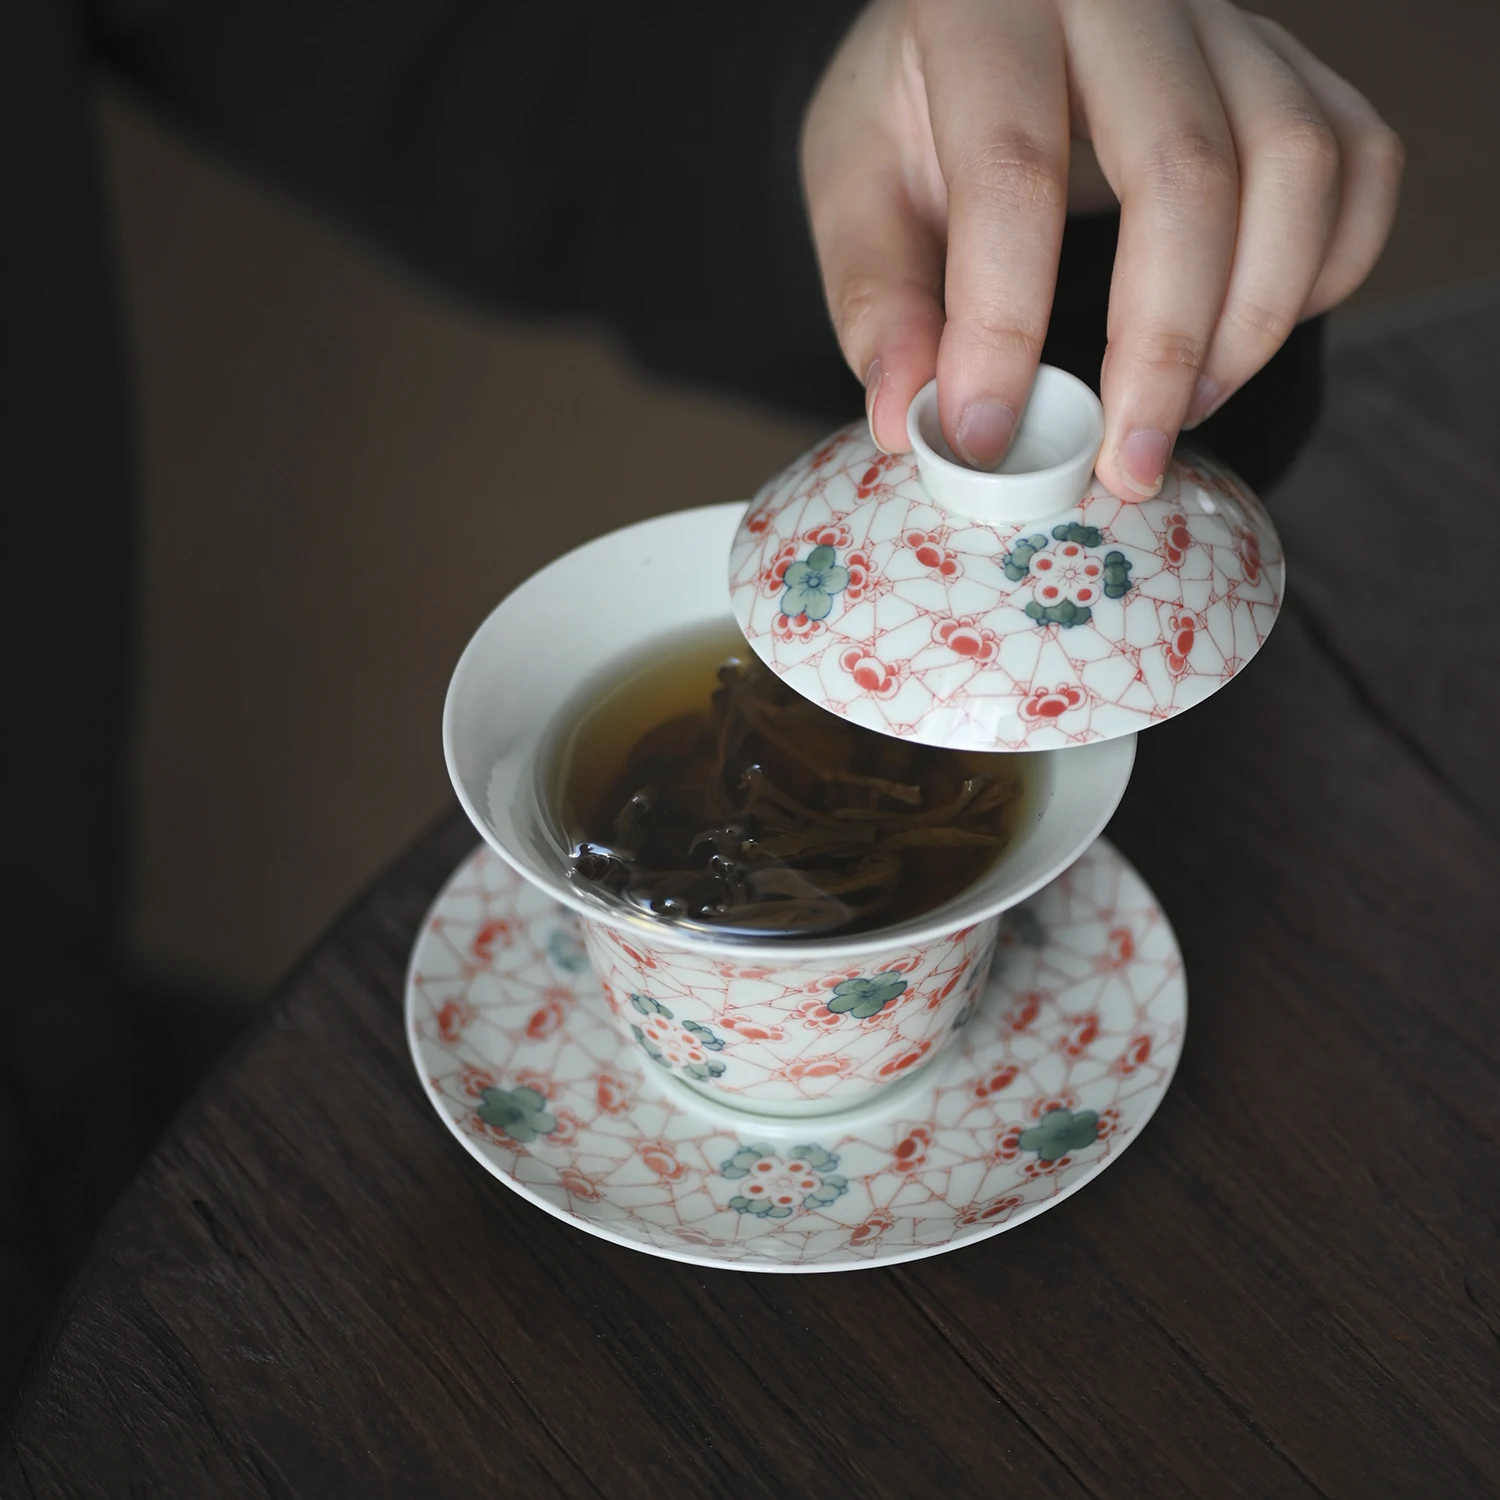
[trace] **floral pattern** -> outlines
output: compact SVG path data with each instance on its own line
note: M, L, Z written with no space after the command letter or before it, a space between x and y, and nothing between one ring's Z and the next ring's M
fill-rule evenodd
M978 624L971 617L938 621L934 628L935 639L959 656L969 658L980 664L988 664L998 656L1000 642L994 632Z
M717 1111L700 1110L634 1042L627 1025L694 1016L657 966L652 983L616 984L621 1025L605 1009L601 981L587 968L559 989L549 936L571 920L486 849L465 861L419 934L407 990L407 1026L423 1085L445 1123L485 1169L567 1223L634 1248L712 1266L812 1270L853 1268L939 1253L1021 1225L1106 1167L1136 1135L1163 1095L1180 1050L1186 1009L1179 956L1159 907L1119 855L1100 843L1059 880L1027 901L1043 942L1018 942L1009 922L1004 975L972 1013L963 1044L913 1080L897 1106L827 1123L774 1126L744 1137ZM951 1020L948 1003L929 1011L926 1001L944 989L961 1004L978 957L956 982L907 972L915 997L857 1025L824 1003L844 979L880 976L843 971L787 997L785 1036L810 1050L782 1066L787 1075L871 1066L855 1050L866 1041L891 1047L869 1054L907 1078L939 1049L902 1036L912 1021ZM723 1018L758 1015L748 1002L704 1011L730 1054L764 1045L741 1037ZM477 972L470 947L481 924L508 923L509 941ZM552 999L559 1002L556 1028L534 1036L529 1019ZM727 963L752 986L775 981L757 965ZM653 956L621 938L604 945L611 954L630 946L643 966ZM449 1005L473 1020L445 1030L441 1016ZM811 1029L798 1023L805 1005L823 1018Z
M830 614L836 596L848 587L850 580L849 569L837 563L834 547L827 545L817 545L805 560L790 562L782 576L784 591L781 601L781 613L790 619L804 617L810 621L822 621Z
M480 1119L518 1144L527 1144L555 1130L558 1122L547 1110L545 1097L534 1088L520 1087L509 1090L489 1086L482 1091L476 1112Z
M722 1076L726 1070L725 1062L707 1054L723 1051L726 1043L708 1027L691 1019L678 1020L669 1007L645 995L631 993L630 1004L646 1019L644 1024L631 1024L630 1029L637 1041L657 1064L669 1070L677 1067L684 1075L699 1081Z
M1099 1117L1096 1111L1086 1110L1077 1113L1063 1107L1046 1112L1039 1123L1019 1134L1018 1143L1022 1150L1035 1152L1042 1162L1055 1162L1067 1156L1070 1151L1082 1149L1094 1143L1099 1132Z
M1241 670L1264 642L1282 604L1285 572L1279 541L1256 498L1209 463L1172 462L1158 497L1125 503L1095 481L1067 516L1022 526L971 522L933 502L909 456L878 455L861 423L764 486L731 551L730 584L733 610L754 651L802 696L858 724L902 738L972 750L1061 748L1137 732L1198 703ZM815 598L804 615L799 564L826 545L850 575L840 591L815 569ZM1190 658L1182 652L1169 619L1191 615L1197 640Z
M548 935L547 949L553 963L566 974L578 974L587 966L587 956L576 930L570 927L557 927Z
M908 987L908 980L899 974L883 973L872 976L864 976L843 980L834 987L832 996L827 1003L828 1011L837 1014L851 1014L858 1019L867 1019L879 1014L885 1007L904 993Z
M743 1190L729 1200L729 1207L742 1214L779 1219L789 1218L800 1209L814 1209L830 1205L849 1190L846 1178L833 1172L840 1159L820 1146L808 1144L792 1146L785 1158L768 1145L743 1146L721 1165L722 1176L733 1180L745 1179Z
M994 917L916 947L889 951L864 971L832 957L777 964L735 963L717 954L684 951L667 940L649 947L640 936L627 946L598 923L583 923L585 941L605 993L625 1030L655 1064L743 1107L781 1109L833 1098L850 1105L878 1090L914 1051L928 1056L949 1036L951 1019L983 982L993 956L1000 919ZM906 992L923 996L924 1004L897 1003Z
M1030 581L1035 597L1025 605L1025 614L1038 624L1054 624L1067 628L1088 623L1092 616L1092 609L1102 598L1120 599L1129 591L1132 565L1123 552L1113 548L1101 559L1088 550L1099 548L1104 538L1099 528L1072 522L1053 527L1051 546L1047 536L1037 533L1018 541L1004 560L1003 573L1012 582Z

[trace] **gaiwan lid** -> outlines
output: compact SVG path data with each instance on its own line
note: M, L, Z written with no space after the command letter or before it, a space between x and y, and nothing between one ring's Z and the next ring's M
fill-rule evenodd
M997 472L975 471L954 460L941 435L934 382L917 395L908 417L911 455L882 454L861 422L833 435L762 488L738 529L730 557L730 603L751 647L793 690L848 720L906 740L970 750L1039 750L1085 744L1137 732L1197 704L1235 676L1266 640L1284 599L1284 557L1273 525L1257 498L1231 473L1203 458L1174 459L1155 499L1122 502L1092 472L1103 430L1102 408L1092 390L1068 373L1043 365L1008 455Z

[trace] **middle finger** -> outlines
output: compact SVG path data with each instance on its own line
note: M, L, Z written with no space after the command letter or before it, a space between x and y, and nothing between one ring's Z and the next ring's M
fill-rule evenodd
M1110 299L1107 349L1101 380L1107 427L1098 465L1101 479L1123 497L1155 495L1194 391L1223 302L1233 257L1238 215L1238 176L1233 140L1216 88L1193 31L1176 7L1165 3L1119 6L1107 0L1075 0L1063 7L1070 73L1100 165L1121 203L1121 225Z

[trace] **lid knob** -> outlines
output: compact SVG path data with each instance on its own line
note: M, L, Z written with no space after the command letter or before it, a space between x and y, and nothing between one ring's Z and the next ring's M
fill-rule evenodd
M1041 365L1007 453L993 472L969 467L954 456L941 431L935 379L916 395L908 411L907 427L922 485L933 503L951 513L991 525L1023 524L1060 514L1075 506L1089 487L1104 428L1102 405L1086 383L1053 366Z

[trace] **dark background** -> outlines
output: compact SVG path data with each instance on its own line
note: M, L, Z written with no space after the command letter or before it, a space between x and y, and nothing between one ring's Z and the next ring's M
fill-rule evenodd
M818 434L814 427L640 379L603 340L584 331L507 326L413 288L363 250L179 139L108 82L100 95L136 366L145 470L145 590L133 784L131 955L142 975L226 1008L248 1009L344 903L446 800L438 721L449 669L472 628L505 592L548 558L610 526L674 507L744 496ZM1388 254L1338 326L1500 271L1500 203L1495 196L1500 9L1490 0L1332 0L1299 6L1280 0L1267 8L1364 90L1405 138L1410 155L1404 204Z

